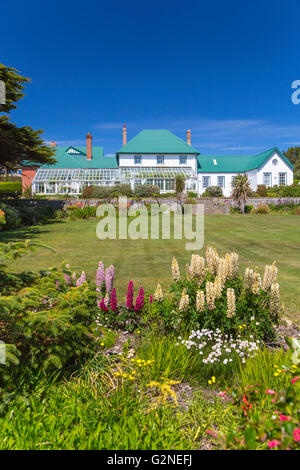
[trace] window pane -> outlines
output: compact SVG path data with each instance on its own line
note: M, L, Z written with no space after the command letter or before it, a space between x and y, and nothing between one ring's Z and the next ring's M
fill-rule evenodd
M202 182L203 188L206 188L210 186L210 176L203 176L202 178Z
M163 165L164 163L164 156L162 155L158 155L157 158L157 164L159 165Z
M179 156L179 163L180 165L188 163L187 162L187 157L185 156Z
M279 185L284 185L285 187L286 183L286 178L287 174L285 173L279 173Z
M141 164L142 162L142 157L140 156L134 156L134 164Z
M264 173L263 176L263 184L266 186L272 186L272 174L270 173Z
M223 176L218 176L217 182L218 181L217 185L221 188L225 188L225 177Z

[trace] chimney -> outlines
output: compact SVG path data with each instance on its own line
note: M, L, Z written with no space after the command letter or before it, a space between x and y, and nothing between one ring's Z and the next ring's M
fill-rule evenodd
M187 130L187 144L190 145L191 145L191 130Z
M123 128L123 146L125 146L127 142L127 133L126 126L124 123Z
M91 160L92 158L92 136L90 132L88 132L88 134L86 136L86 150L87 160Z
M56 147L56 141L50 141L49 146L52 147Z

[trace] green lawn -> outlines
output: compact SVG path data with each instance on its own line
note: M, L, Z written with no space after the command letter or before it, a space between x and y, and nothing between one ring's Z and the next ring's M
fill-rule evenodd
M131 278L137 285L143 284L146 289L153 290L159 280L165 288L170 280L170 266L173 254L175 255L183 271L192 253L185 250L185 240L99 240L96 236L96 220L61 222L0 233L0 242L31 238L54 248L57 252L53 253L43 249L25 256L11 266L11 271L37 270L52 266L58 266L64 261L68 262L78 273L84 269L90 278L94 277L97 264L101 259L106 265L114 264L116 271L116 285L124 296L127 283ZM202 253L208 244L214 244L221 255L230 250L236 250L240 256L242 269L250 262L262 271L265 264L277 261L282 300L291 317L300 320L300 217L285 215L212 215L205 217L205 243Z

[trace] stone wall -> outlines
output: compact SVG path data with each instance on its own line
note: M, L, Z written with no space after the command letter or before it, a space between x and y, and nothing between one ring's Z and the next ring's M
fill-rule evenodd
M197 198L197 204L204 204L204 214L230 214L230 208L235 206L234 200L231 198ZM32 206L41 205L51 205L58 209L63 209L66 205L82 203L83 204L87 204L91 206L95 206L108 201L91 199L86 202L85 200L71 199L67 202L63 200L45 199L34 199L32 200L27 200ZM296 198L251 198L247 199L247 205L252 205L255 207L265 204L279 204L291 202L296 204L300 204L300 197ZM159 200L162 205L172 207L177 204L176 199L167 199L161 198ZM156 203L156 200L145 199L144 202L149 202Z

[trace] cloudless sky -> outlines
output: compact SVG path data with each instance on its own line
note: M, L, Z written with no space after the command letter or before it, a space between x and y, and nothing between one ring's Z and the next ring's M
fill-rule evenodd
M103 145L105 154L115 153L122 146L122 126L126 122L129 139L143 128L166 128L186 139L186 129L192 130L192 143L203 154L254 154L274 146L284 149L300 143L300 105L294 105L291 100L291 83L300 78L300 0L235 0L185 1L153 0L149 2L125 0L89 1L56 1L17 0L0 4L0 62L17 69L33 81L26 88L26 96L11 114L11 119L19 125L30 125L36 129L44 129L45 141L54 140L61 144L84 144L87 131L91 130L94 144Z

